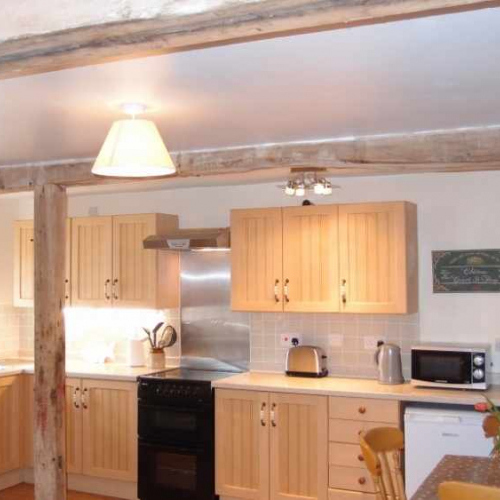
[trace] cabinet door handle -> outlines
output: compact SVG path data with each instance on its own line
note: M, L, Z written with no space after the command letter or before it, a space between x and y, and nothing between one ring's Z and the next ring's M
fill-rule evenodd
M88 409L87 398L88 389L86 388L84 388L81 396L81 400L83 409Z
M78 402L79 397L80 389L78 386L77 388L75 388L73 395L73 404L74 408L79 409L80 407L79 400Z
M264 401L261 406L260 413L260 420L261 426L265 427L266 425L266 417L265 419L266 411L265 413L266 408L266 404Z
M362 454L360 454L358 455L358 459L360 462L364 462L364 458Z
M112 285L113 295L113 299L118 300L119 298L119 297L116 290L117 290L117 288L119 280L118 279L114 279Z
M69 280L67 277L65 280L65 298L67 301L70 297L69 296Z
M288 279L286 279L284 283L284 295L285 301L286 303L290 302L289 295L289 286L290 280Z
M341 296L342 303L345 304L347 303L347 294L346 285L347 281L344 279L342 279L340 288Z
M104 295L106 300L110 300L111 298L110 294L109 293L109 285L111 282L111 280L109 279L107 279L104 284Z
M279 279L277 279L275 280L274 289L274 294L275 302L278 303L280 302L279 291L279 283L280 283Z
M271 421L272 427L276 427L277 426L276 419L276 406L277 406L274 402L271 407Z
M366 483L366 478L362 477L361 476L358 480L358 483L361 485L365 485Z
M366 407L362 406L358 408L358 413L363 415L364 414L365 414L367 410Z

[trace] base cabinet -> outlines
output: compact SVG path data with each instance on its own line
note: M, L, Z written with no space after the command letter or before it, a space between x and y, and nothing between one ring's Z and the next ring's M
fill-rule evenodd
M136 384L132 382L122 382L67 378L66 383L66 429L67 443L66 447L67 469L69 473L92 477L137 482L137 405ZM24 380L25 400L25 421L22 443L24 462L23 467L33 468L33 376L27 375Z
M20 468L20 449L19 445L20 441L20 429L19 425L20 413L20 403L19 399L20 393L20 379L18 376L8 377L0 378L0 474Z
M218 389L216 393L216 488L219 495L232 498L263 500L327 500L327 397Z

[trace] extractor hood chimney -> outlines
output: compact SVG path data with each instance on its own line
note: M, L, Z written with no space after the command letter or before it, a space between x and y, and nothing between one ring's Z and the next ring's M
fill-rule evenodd
M181 250L185 251L194 250L202 250L229 249L230 245L230 233L229 228L211 228L209 229L181 229L170 232L165 235L155 235L147 237L143 243L144 249L167 250Z

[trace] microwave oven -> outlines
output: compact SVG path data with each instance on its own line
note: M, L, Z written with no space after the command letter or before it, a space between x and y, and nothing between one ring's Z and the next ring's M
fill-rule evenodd
M431 343L412 347L411 352L411 384L418 387L431 387L457 389L487 390L489 383L491 360L491 349L489 345L443 344Z

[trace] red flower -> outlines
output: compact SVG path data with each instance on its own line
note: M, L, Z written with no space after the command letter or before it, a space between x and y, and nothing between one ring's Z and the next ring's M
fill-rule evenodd
M489 411L490 408L488 403L480 402L482 403L476 403L474 406L475 410L479 412L484 412L482 413Z

